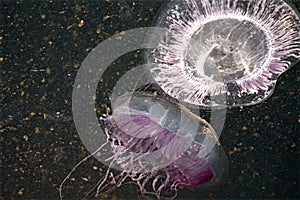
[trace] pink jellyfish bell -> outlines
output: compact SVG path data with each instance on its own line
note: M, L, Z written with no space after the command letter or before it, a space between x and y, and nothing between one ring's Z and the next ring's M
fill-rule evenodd
M169 95L186 103L208 107L234 107L244 105L252 105L260 102L268 98L274 90L277 78L284 72L300 60L300 24L299 17L296 13L288 4L281 0L184 0L177 1L170 6L160 20L157 25L168 30L164 36L160 36L160 42L156 49L150 52L149 59L151 64L150 71L157 84Z

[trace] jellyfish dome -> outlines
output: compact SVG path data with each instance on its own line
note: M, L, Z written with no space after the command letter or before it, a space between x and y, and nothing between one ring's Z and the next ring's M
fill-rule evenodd
M113 157L109 166L120 171L119 182L115 183L117 186L121 186L127 178L138 185L142 194L150 194L155 195L158 199L163 198L173 199L176 196L179 186L196 187L213 185L223 179L227 171L228 165L226 156L218 140L218 136L208 122L189 111L188 109L181 105L159 97L143 93L123 95L116 100L112 106L113 111L112 115L104 115L101 119L104 124L106 134L109 139L113 152ZM107 174L99 185L97 190L97 194L101 194L107 188L112 185L108 177L110 169L108 169Z
M288 4L281 0L184 0L171 3L158 22L159 27L167 29L167 33L157 39L153 36L150 40L161 40L156 49L150 51L149 59L151 75L160 87L169 95L181 101L206 107L231 107L256 104L268 98L273 92L277 79L281 74L299 61L300 57L300 22L299 17L296 13Z

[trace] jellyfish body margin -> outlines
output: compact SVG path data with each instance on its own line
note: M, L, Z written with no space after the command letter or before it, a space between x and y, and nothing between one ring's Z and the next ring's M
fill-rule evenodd
M148 60L151 64L150 71L157 84L169 95L181 101L194 105L212 108L223 108L257 104L269 98L274 90L277 78L300 60L300 24L299 15L285 2L281 0L254 0L250 1L240 0L182 0L168 4L168 8L163 12L156 25L168 29L167 34L157 37L150 38L149 41L160 40L159 45L153 50L149 52ZM226 101L218 96L226 94Z

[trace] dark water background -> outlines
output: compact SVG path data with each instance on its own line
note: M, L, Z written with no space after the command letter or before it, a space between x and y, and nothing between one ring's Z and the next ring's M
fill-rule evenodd
M82 144L76 131L72 117L72 85L81 63L91 50L107 38L121 31L139 27L151 26L163 1L94 1L1 1L0 36L1 51L0 58L0 100L1 186L0 199L58 199L58 185L76 163L89 153ZM230 171L227 183L211 191L191 191L186 189L179 192L178 199L225 199L295 199L300 198L299 173L299 135L300 111L299 96L300 68L299 64L280 76L273 96L265 102L254 106L228 110L225 127L220 139L230 163ZM106 169L95 159L91 159L77 170L71 180L64 186L66 198L81 199L97 181ZM102 83L102 87L111 87L108 82L117 78L128 69L143 63L143 51L134 51L123 56L112 64L106 74L106 79ZM136 186L127 185L107 195L107 199L142 199ZM104 113L110 90L99 92L99 114Z

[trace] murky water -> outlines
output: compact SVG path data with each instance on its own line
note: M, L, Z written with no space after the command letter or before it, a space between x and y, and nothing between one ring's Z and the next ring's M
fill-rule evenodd
M83 145L76 131L72 115L72 88L76 74L81 63L91 50L104 40L118 32L138 27L151 26L163 1L138 1L81 1L77 2L67 1L50 2L42 1L3 1L1 6L0 35L1 50L0 55L0 106L1 110L0 117L1 165L1 196L5 199L58 199L58 186L73 166L89 153ZM178 193L178 199L221 198L249 199L268 198L299 198L299 173L297 169L299 138L300 107L299 100L299 84L300 64L280 76L273 96L264 103L249 107L230 109L227 113L226 123L220 139L230 164L230 171L227 184L205 191L184 189ZM116 60L105 73L105 78L99 81L97 99L97 112L99 116L104 113L109 105L109 96L115 80L131 68L143 63L143 51L134 51L123 56ZM106 168L95 159L91 158L76 171L64 188L66 198L78 199L87 194L105 172ZM126 185L105 196L106 198L142 199L135 185Z

